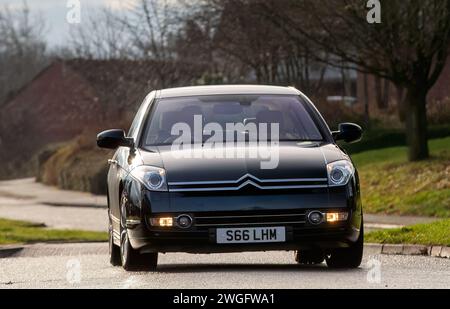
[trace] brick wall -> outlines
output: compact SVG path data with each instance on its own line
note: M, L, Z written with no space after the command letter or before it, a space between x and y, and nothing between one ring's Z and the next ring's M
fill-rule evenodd
M430 91L428 98L431 101L438 100L440 101L450 97L450 58L449 58L439 78L434 86Z
M448 59L446 65L437 82L432 88L429 93L427 99L429 104L435 101L441 101L445 99L450 97L450 59ZM376 106L377 102L376 88L375 77L368 75L367 78L369 104L373 107ZM357 83L357 98L359 103L363 104L365 95L364 90L364 74L358 72ZM398 100L398 96L397 91L394 85L390 82L389 91L389 105L396 105ZM381 81L381 84L384 85L384 81ZM384 89L382 86L382 92Z
M0 171L12 161L18 162L15 167L19 168L21 163L26 164L32 155L47 144L65 141L79 134L87 128L101 126L102 119L106 119L102 105L93 88L78 74L69 68L62 62L55 62L41 73L31 82L19 92L17 96L3 106L0 112Z

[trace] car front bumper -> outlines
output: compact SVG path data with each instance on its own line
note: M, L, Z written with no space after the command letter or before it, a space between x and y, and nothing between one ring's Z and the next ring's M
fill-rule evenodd
M334 248L347 247L358 240L362 221L362 208L357 184L351 182L348 186L315 190L304 190L296 192L271 193L248 192L237 195L210 195L190 195L149 192L140 188L130 191L138 194L130 195L127 210L127 217L132 219L132 224L127 225L128 235L133 248L146 252L178 252L201 253L282 250L305 250L319 248L324 250ZM222 228L275 227L276 226L285 226L286 236L284 242L270 243L218 244L216 240L216 229ZM150 217L175 217L182 214L187 214L193 218L193 226L187 229L172 227L155 227L150 224ZM307 219L309 211L325 211L348 212L347 221L335 222L324 222L318 225L311 224Z
M359 227L352 224L354 214L350 214L349 218L344 222L330 223L324 223L318 226L314 226L306 222L291 224L287 224L265 223L249 225L244 223L240 224L214 226L214 224L202 227L193 226L192 228L184 230L176 227L153 227L149 225L148 220L146 220L140 224L136 224L128 228L128 233L131 242L134 248L138 248L143 252L178 252L201 253L228 252L254 251L287 250L327 249L343 247L347 247L358 239L359 233ZM221 244L217 243L216 236L217 228L275 227L276 226L281 226L285 227L286 236L284 242L266 243L257 243Z

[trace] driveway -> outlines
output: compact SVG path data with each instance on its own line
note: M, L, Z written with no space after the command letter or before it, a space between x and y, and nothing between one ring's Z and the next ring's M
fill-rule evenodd
M75 229L97 231L107 231L108 224L107 219L106 197L102 196L96 196L88 193L62 190L34 182L33 178L15 180L0 182L0 218L22 220L43 223L49 228L68 229Z

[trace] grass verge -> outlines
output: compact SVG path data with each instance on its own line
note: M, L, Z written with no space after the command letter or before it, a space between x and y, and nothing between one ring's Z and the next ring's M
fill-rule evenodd
M438 245L446 246L450 246L450 219L443 220L431 223L414 225L401 228L392 229L376 231L365 234L365 241L373 243L402 244Z
M446 218L450 217L450 137L432 140L429 143L431 154L431 159L417 162L408 162L406 155L407 151L406 147L395 147L363 152L352 156L353 161L358 168L361 184L362 200L366 212L371 213L428 216Z
M58 241L107 241L107 233L103 232L96 232L76 230L66 230L48 229L43 225L30 222L21 221L4 219L0 219L0 245L8 244L41 242Z
M349 144L342 143L342 146L351 154L361 153L361 152L391 147L406 146L406 138L404 129L392 129L375 127L371 130L365 130L363 139L359 143ZM428 136L429 140L443 138L450 136L450 125L433 125L428 128Z

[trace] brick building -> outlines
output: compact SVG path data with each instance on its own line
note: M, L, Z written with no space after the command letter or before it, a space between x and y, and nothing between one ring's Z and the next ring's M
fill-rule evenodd
M8 178L20 176L29 176L29 160L48 145L69 140L86 130L94 130L120 125L125 126L126 121L134 114L135 109L147 93L153 89L161 86L156 70L161 68L157 63L146 61L116 60L85 60L80 59L66 61L58 60L54 61L6 102L0 105L0 178ZM191 66L164 64L164 68L168 76L170 85L182 85L192 83L191 79L195 71Z
M367 78L367 87L368 91L367 96L369 100L369 106L373 108L385 106L396 106L401 95L393 84L384 80L375 78L377 77L369 75ZM450 59L448 59L446 65L437 81L430 91L427 98L429 104L437 101L442 101L450 98ZM357 101L362 104L365 102L364 79L364 74L358 72L357 81Z

